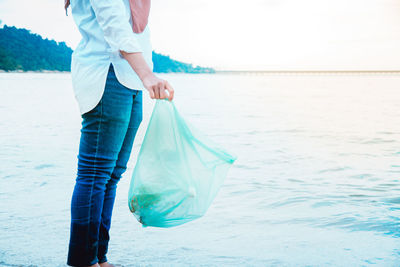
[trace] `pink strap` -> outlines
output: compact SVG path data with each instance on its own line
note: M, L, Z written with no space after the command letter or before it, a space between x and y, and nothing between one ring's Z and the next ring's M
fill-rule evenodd
M130 6L132 18L133 26L133 30L135 33L139 33L143 32L145 28L148 23L149 11L150 13L151 0L129 0L130 2Z
M66 12L66 16L68 16L68 14L67 10L70 5L70 0L64 0L64 7Z

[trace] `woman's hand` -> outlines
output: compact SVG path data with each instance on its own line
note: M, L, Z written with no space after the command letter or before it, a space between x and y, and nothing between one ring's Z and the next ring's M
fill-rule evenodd
M168 97L169 101L173 100L174 94L174 90L170 84L165 80L159 79L161 78L156 77L147 64L141 52L128 53L124 51L120 51L121 55L125 58L133 69L138 75L146 89L148 90L151 98L154 99L164 99ZM165 90L168 90L169 95L166 94Z
M142 81L144 86L149 92L151 98L154 99L164 99L168 97L168 98L170 102L173 98L174 94L174 90L170 84L165 80L159 78L154 75L154 73L149 73L148 75L144 76ZM167 94L165 90L167 90L169 94Z

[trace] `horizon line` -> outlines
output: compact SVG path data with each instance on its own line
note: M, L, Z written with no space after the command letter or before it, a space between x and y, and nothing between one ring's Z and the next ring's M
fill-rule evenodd
M400 69L398 70L340 70L336 69L330 70L295 70L291 69L287 70L281 70L283 69L279 70L215 70L215 73L228 73L226 74L233 73L231 74L240 73L258 73L262 74L275 73L400 73Z

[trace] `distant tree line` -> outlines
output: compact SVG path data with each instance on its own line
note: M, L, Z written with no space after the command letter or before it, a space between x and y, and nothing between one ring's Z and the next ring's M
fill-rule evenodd
M212 68L207 68L198 66L194 66L191 64L185 63L178 61L172 59L168 56L156 53L153 50L152 55L152 57L154 65L154 72L163 73L174 72L197 73L215 73L215 70Z
M51 70L66 71L70 70L70 66L72 50L63 42L58 43L54 40L44 39L39 35L30 33L30 31L25 29L19 29L15 27L10 27L6 25L0 30L0 69L7 70L21 70L25 71L34 70Z
M65 42L57 42L53 40L43 39L40 35L31 33L30 30L5 25L0 30L0 70L10 71L14 70L31 71L51 70L62 71L70 71L71 57L73 50L67 46ZM177 61L172 59L168 56L153 52L152 54L155 72L163 73L174 72L197 73L215 73L214 69L210 68L205 68Z

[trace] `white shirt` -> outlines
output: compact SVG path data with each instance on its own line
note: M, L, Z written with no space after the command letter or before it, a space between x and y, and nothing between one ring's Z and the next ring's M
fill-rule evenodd
M127 52L142 52L145 59L151 70L153 70L152 53L152 48L150 38L150 31L148 25L142 33L137 33L133 32L131 15L130 11L129 0L73 0L71 3L71 11L74 20L82 36L81 40L73 52L71 64L71 72L74 94L77 101L81 115L89 111L97 105L103 94L106 80L110 63L112 63L118 81L123 85L131 89L141 90L145 89L139 77L129 64L127 60L123 58L119 51L120 50Z

